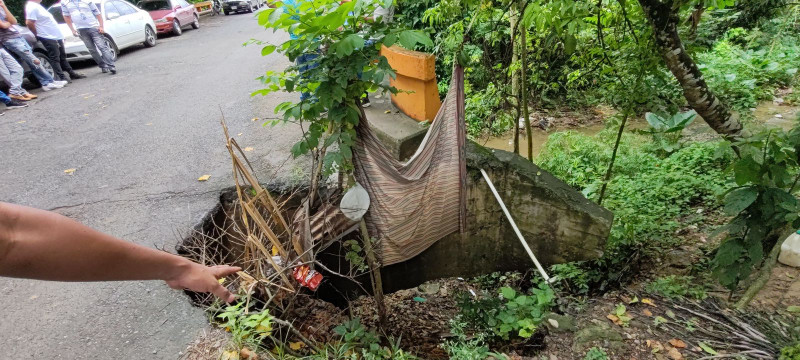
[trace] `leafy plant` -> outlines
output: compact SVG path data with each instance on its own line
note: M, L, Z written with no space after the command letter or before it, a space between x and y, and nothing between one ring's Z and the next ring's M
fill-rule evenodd
M724 202L725 212L736 217L716 232L727 232L728 236L718 249L714 258L714 274L722 285L734 290L739 282L749 276L755 266L762 260L768 236L772 231L788 223L795 227L800 227L800 201L792 194L797 184L800 158L800 125L789 132L773 129L766 130L744 139L734 144L739 150L740 157L731 166L736 187L727 192Z
M800 342L792 346L787 346L781 349L779 360L800 360Z
M400 348L399 341L394 341L389 339L389 347L380 345L380 339L376 333L364 327L361 323L359 318L353 318L334 328L334 332L341 337L342 343L337 346L328 345L325 351L337 354L331 358L341 359L340 358L372 360L383 359L394 359L398 360L411 359L417 359L416 357L407 353ZM320 359L329 359L330 354L317 354ZM360 357L354 355L359 353Z
M350 264L350 268L351 270L355 269L361 272L366 271L368 268L365 262L364 257L362 254L362 248L356 240L351 239L343 242L343 246L346 251L345 258Z
M258 347L262 340L271 335L272 331L272 317L267 309L257 313L247 313L244 302L240 302L234 305L228 306L216 317L224 321L219 325L231 334L231 342L238 348L248 345L254 349Z
M663 158L660 150L643 136L627 133L623 135L614 170L615 176L609 184L604 206L614 212L615 218L603 257L598 260L572 264L586 273L576 278L586 283L590 291L599 291L616 284L637 269L636 264L643 256L656 255L661 250L670 248L681 241L674 232L681 226L679 218L696 214L696 205L701 204L707 208L714 208L721 202L717 195L729 187L726 172L734 153L721 142L690 143ZM573 132L562 132L551 134L537 162L544 169L578 189L591 198L595 197L610 158L615 134L610 131L604 131L593 137ZM570 289L581 289L579 285L570 283Z
M630 322L633 318L627 313L627 309L624 304L620 303L615 308L613 312L607 316L608 318L616 324L622 327L628 327Z
M570 292L581 295L587 295L590 289L590 274L576 263L568 263L564 264L559 264L553 265L549 268L554 278L557 277L571 286Z
M697 284L694 277L690 276L686 276L668 275L670 276L661 277L647 284L645 288L648 292L656 293L671 299L682 297L688 297L699 300L705 299L707 296L705 289Z
M651 128L647 133L652 135L654 144L662 149L666 154L670 154L679 148L680 144L681 133L696 117L696 112L693 110L686 112L678 112L673 114L657 113L653 113L649 112L644 115Z
M486 344L486 333L480 332L469 338L465 332L467 325L460 317L455 318L450 321L451 333L455 336L455 340L447 340L440 347L447 352L449 359L460 360L482 360L486 359L492 354Z
M543 320L545 314L553 304L555 297L553 290L547 284L543 283L537 288L531 288L532 295L527 295L523 293L519 293L510 287L504 287L500 289L500 293L506 302L497 315L495 323L495 333L504 339L508 339L509 335L513 333L522 338L529 338Z
M608 356L606 352L601 348L595 347L591 347L588 351L584 357L583 360L607 360Z
M392 5L392 0L374 1L359 0L341 3L337 0L300 1L297 6L290 6L279 1L274 3L277 7L261 11L258 16L259 25L275 30L283 30L293 34L293 38L281 44L265 44L262 49L262 55L266 56L276 51L285 55L293 62L305 54L307 62L290 66L280 73L269 71L260 79L266 88L254 91L252 95L266 95L280 91L313 94L305 100L284 102L275 107L275 112L281 114L280 118L269 122L274 125L283 122L296 122L302 124L304 131L303 138L293 146L291 151L294 156L304 155L314 150L333 148L325 153L323 161L325 174L337 169L344 171L351 169L352 147L355 140L355 129L361 118L358 101L367 90L373 91L379 89L397 94L397 89L383 83L384 78L395 74L385 57L378 55L382 45L389 46L397 43L412 50L418 43L431 45L431 40L424 32L392 27L381 21L375 21L369 17L378 5L388 8ZM307 59L308 54L315 58Z

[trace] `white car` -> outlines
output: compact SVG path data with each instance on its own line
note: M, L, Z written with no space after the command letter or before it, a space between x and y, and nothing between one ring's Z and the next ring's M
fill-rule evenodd
M142 44L146 47L156 46L156 27L154 21L147 12L123 0L93 0L103 16L106 41L111 50L113 59L116 60L120 50L136 45ZM60 29L64 37L65 48L68 61L77 61L91 59L91 55L82 40L78 37L74 36L64 20L59 2L47 9L59 24Z

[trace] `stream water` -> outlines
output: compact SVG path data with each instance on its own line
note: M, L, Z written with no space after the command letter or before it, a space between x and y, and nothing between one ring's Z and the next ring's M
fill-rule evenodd
M780 105L769 101L760 103L756 108L751 110L755 119L767 126L778 127L788 130L795 124L800 113L800 106ZM534 158L539 155L550 135L555 132L568 130L592 136L604 129L604 124L600 123L581 127L573 127L555 128L545 131L537 127L532 129L533 149ZM477 142L485 147L513 152L513 131L505 135L476 139ZM686 129L684 134L702 139L717 136L701 119L697 119ZM626 131L637 129L645 129L647 125L643 118L636 118L626 126ZM528 139L524 136L525 131L521 128L520 145L520 152L523 156L527 156Z

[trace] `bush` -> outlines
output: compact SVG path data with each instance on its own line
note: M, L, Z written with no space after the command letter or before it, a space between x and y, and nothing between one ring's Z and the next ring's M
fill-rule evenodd
M693 207L702 203L707 207L714 207L720 204L717 196L727 187L725 170L732 158L731 150L721 151L717 142L691 143L663 158L658 156L659 149L638 135L624 134L618 153L613 177L608 186L606 199L603 205L614 213L615 217L604 256L598 260L577 265L587 271L588 281L595 290L602 289L634 270L637 258L674 245L679 241L673 233L680 225L677 219L693 212ZM610 159L614 137L613 131L604 131L593 137L571 132L556 133L551 135L537 163L543 168L583 192L591 199L595 199ZM576 284L577 289L587 286Z

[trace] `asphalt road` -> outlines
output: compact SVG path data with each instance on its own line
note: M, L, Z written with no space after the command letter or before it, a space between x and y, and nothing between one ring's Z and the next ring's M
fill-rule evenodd
M268 70L281 70L289 61L276 53L261 58L259 46L241 46L252 38L279 44L289 37L283 33L276 34L259 27L252 14L201 18L200 30L186 30L181 37L162 37L155 48L139 47L123 52L117 63L118 75L101 74L97 67L87 63L79 71L89 76L60 90L44 93L26 109L7 110L0 118L0 200L56 211L103 231L146 246L170 249L218 200L218 190L232 185L231 167L219 122L222 113L242 146L254 147L250 155L263 182L294 172L297 165L287 160L291 144L298 138L299 130L293 126L270 128L252 118L272 117L274 106L297 95L280 94L267 98L248 95L260 85L255 78ZM209 326L203 310L189 306L185 296L158 281L103 283L62 283L0 278L0 359L174 359L198 333ZM205 173L212 176L206 183L196 179ZM72 175L65 174L64 169L76 169Z

